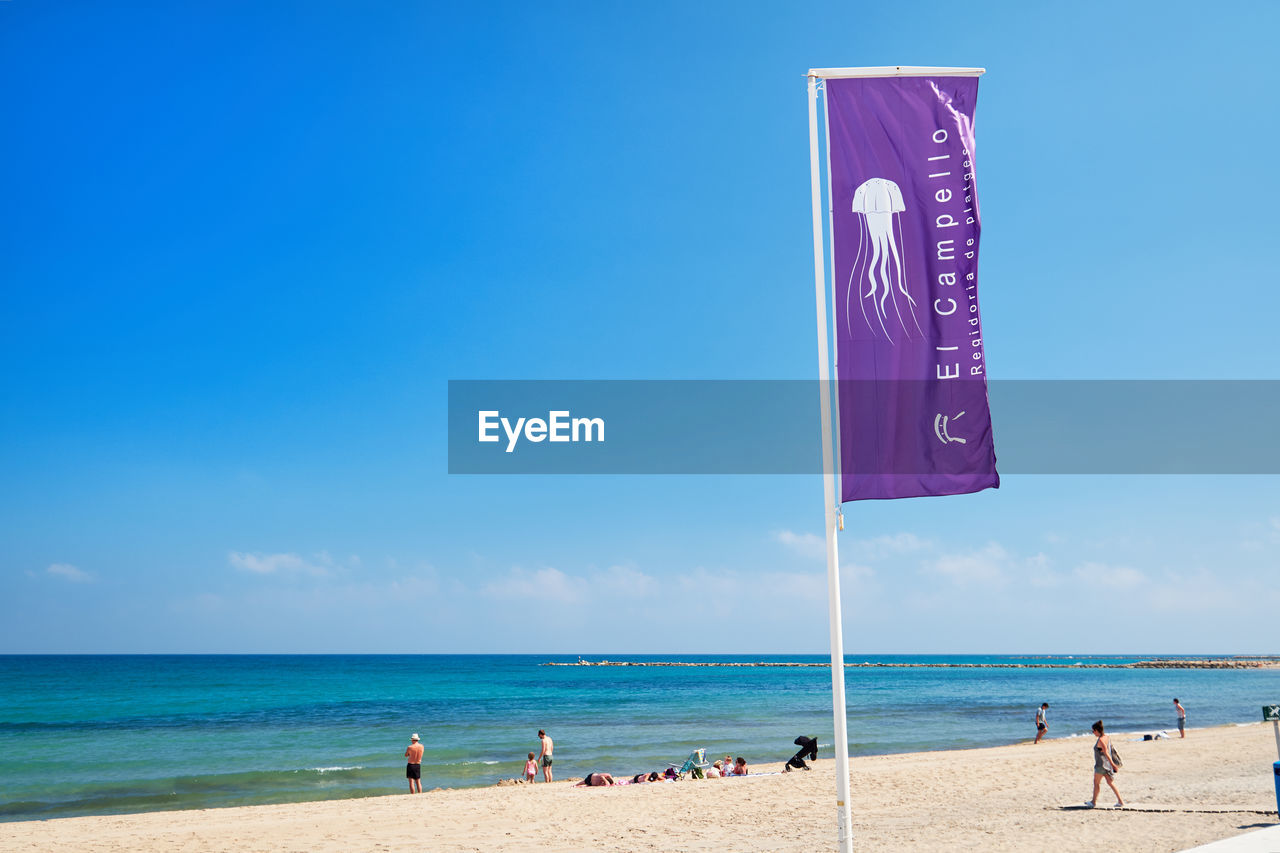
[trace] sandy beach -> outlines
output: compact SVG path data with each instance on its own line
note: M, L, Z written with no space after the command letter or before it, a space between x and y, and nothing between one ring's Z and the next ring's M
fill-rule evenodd
M63 819L0 824L0 848L8 850L152 851L551 850L818 850L834 848L833 760L822 760L812 772L609 788L574 788L573 782L435 791L423 794L295 804ZM856 847L865 850L937 850L1174 851L1277 823L1271 765L1276 758L1272 728L1258 724L1191 731L1185 740L1132 741L1124 732L1114 737L1125 763L1116 781L1130 809L1079 809L1091 792L1091 738L1073 738L980 749L853 758L852 789ZM753 765L760 774L780 770L780 765ZM1104 785L1101 805L1114 802ZM633 768L599 768L616 774Z

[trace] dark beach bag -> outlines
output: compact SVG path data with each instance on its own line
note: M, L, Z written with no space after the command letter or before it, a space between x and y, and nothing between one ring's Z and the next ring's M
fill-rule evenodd
M1110 748L1110 758L1115 770L1119 769L1124 765L1113 744Z

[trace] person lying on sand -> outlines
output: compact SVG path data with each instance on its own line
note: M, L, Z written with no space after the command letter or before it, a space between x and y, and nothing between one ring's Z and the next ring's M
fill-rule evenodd
M589 786L610 786L615 784L613 777L609 774L605 773L592 773L585 777L583 781L577 784L575 787Z

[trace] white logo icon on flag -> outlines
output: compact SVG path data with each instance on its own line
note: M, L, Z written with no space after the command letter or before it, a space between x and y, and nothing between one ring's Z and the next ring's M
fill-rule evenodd
M935 415L934 426L934 431L936 436L941 443L945 445L952 442L964 444L967 444L967 439L950 435L948 429L949 421L959 420L966 412L962 411L949 418L945 415L939 413Z

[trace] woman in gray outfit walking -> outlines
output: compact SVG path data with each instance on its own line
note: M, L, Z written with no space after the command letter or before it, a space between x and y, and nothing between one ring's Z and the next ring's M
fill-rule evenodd
M1123 808L1124 804L1113 780L1114 773L1118 771L1117 760L1113 761L1110 737L1104 733L1104 723L1100 720L1093 724L1092 729L1097 738L1093 747L1094 759L1093 792L1092 799L1085 804L1089 808L1095 807L1099 793L1101 781L1105 779L1108 785L1116 796L1117 800L1115 808Z

